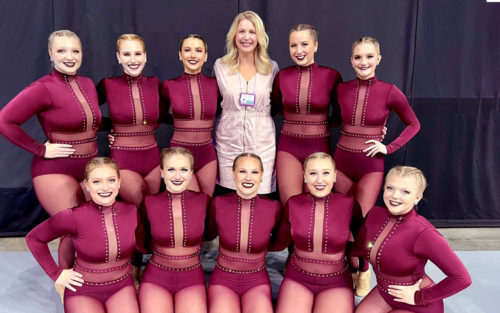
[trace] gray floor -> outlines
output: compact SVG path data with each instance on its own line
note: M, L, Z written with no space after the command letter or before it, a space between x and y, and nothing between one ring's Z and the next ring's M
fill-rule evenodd
M473 282L469 288L462 292L445 300L445 312L454 313L466 313L500 312L500 257L500 228L482 228L480 229L440 229L465 264L471 275ZM23 238L0 238L0 313L14 313L63 312L62 306L53 288L53 283L44 273L27 250ZM273 296L276 297L282 277L278 270L283 267L286 256L285 252L269 253L268 267L272 283ZM208 272L214 267L216 251L210 251L203 254L204 267ZM427 264L426 271L436 282L445 276L432 264ZM57 246L57 242L53 242L51 246L52 250ZM374 285L374 278L372 274L372 285ZM362 299L356 298L357 303Z

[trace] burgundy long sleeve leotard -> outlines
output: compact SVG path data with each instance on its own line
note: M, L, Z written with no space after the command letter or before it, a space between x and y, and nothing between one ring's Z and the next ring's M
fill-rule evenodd
M84 169L87 162L97 154L96 134L101 120L101 116L94 84L89 78L77 75L65 75L53 69L53 72L41 78L23 90L3 108L0 114L0 133L11 142L35 155L33 160L31 172L32 177L47 174L64 174L72 176L79 181L83 180ZM67 158L45 159L45 145L37 142L26 133L20 126L33 116L37 115L40 124L48 140L52 143L71 144L76 151Z
M304 193L290 198L285 209L285 218L281 227L279 236L280 246L285 247L292 239L296 248L285 272L285 278L293 280L305 286L315 294L330 288L345 287L352 289L352 281L345 257L347 244L350 234L349 228L351 221L353 202L353 198L342 194L332 193L322 198L317 198L308 193ZM326 255L336 255L336 262L325 259L312 259L308 257L303 257L301 252L310 253L314 252ZM321 273L310 272L311 264L323 273Z
M157 77L140 76L134 77L124 74L122 76L103 79L99 84L97 89L99 93L101 102L108 101L110 115L113 125L113 135L115 140L111 148L111 156L118 164L121 170L131 170L145 177L160 164L159 151L154 132L158 126L159 112L159 95L160 81Z
M379 80L375 77L366 80L356 79L339 85L337 90L339 102L341 107L342 125L342 132L334 154L337 169L357 183L365 174L372 172L384 172L383 156L368 157L362 150L372 145L363 143L371 139L380 141L382 137L382 130L386 123L387 118L391 110L395 111L401 119L407 126L397 138L387 145L387 153L391 154L408 142L420 129L420 125L404 94L394 85Z
M315 152L321 152L330 153L330 134L328 118L330 104L334 109L334 122L339 123L340 115L340 110L338 106L336 90L337 85L343 80L337 70L313 64L306 67L298 66L291 66L281 70L275 77L272 96L273 111L282 111L284 115L284 120L277 151L284 151L290 153L302 164L307 156Z
M174 133L169 145L172 147L182 147L190 150L194 157L194 172L196 173L207 164L217 159L212 140L212 131L216 113L219 94L217 83L215 78L205 76L200 73L193 75L185 73L182 76L162 82L162 96L169 102L174 121Z
M65 290L65 307L68 297L83 295L89 296L104 302L123 287L128 286L134 288L131 274L130 257L134 249L135 241L134 233L137 225L137 208L131 204L116 202L110 207L102 207L90 201L75 208L62 211L35 227L26 237L27 244L35 258L47 274L55 281L59 276L63 269L56 264L49 251L47 243L64 235L70 235L74 244L77 256L73 270L82 274L85 282L82 287L76 287L76 292Z
M385 302L394 309L403 309L415 312L437 313L444 312L442 299L452 295L467 287L471 282L470 276L461 261L438 231L423 217L419 215L413 210L404 215L397 216L393 215L384 207L374 207L369 213L357 238L352 251L352 256L361 256L370 261L377 278L377 285L371 293L378 292ZM387 289L389 285L412 285L416 283L421 278L420 290L415 293L415 306L394 301L392 296L388 294ZM435 285L425 273L425 265L429 259L440 268L447 277ZM368 263L363 262L362 270L368 270ZM369 300L371 294L364 298Z
M279 202L261 196L257 196L251 199L243 199L235 193L222 196L215 197L210 208L210 217L208 231L210 240L219 234L219 255L216 266L210 278L210 285L222 285L228 287L241 296L247 291L257 286L270 283L266 268L265 257L272 233L280 219L281 214Z
M162 287L174 294L180 290L193 285L205 285L204 273L201 266L200 251L204 232L205 218L210 198L203 193L198 193L187 190L178 194L174 194L167 191L163 193L146 197L145 203L149 222L151 226L151 234L153 241L153 254L146 268L142 281L144 283L152 283ZM188 255L173 255L168 251L181 247L195 252ZM139 292L141 298L143 290Z

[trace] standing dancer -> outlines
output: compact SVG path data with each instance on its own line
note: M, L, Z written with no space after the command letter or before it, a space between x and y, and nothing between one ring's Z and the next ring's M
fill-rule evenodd
M216 113L219 94L215 78L204 76L201 72L203 65L207 59L207 44L201 36L196 34L190 34L182 38L179 49L179 57L184 67L184 74L179 77L163 82L162 87L162 96L169 102L174 122L174 133L170 143L170 147L182 147L189 150L194 156L194 175L188 188L197 191L201 191L212 197L214 191L217 173L217 158L212 140L212 132Z
M330 128L328 120L329 108L332 104L336 123L340 123L340 110L338 106L336 91L337 86L342 80L340 74L334 69L317 65L314 60L314 55L318 48L318 34L314 26L306 24L298 24L291 28L289 36L289 47L290 55L296 65L283 69L278 73L274 82L273 93L273 110L279 110L285 115L279 141L276 163L276 170L281 203L283 207L290 197L303 192L303 170L302 165L307 156L315 152L330 153Z
M41 78L23 90L3 108L0 114L0 133L7 139L16 145L34 154L31 170L33 184L38 200L47 213L52 216L65 209L77 206L85 201L83 186L83 174L86 163L97 155L96 135L101 119L97 96L92 80L76 74L82 63L82 47L80 39L74 32L67 30L57 30L48 37L48 50L54 69L50 74ZM75 258L71 239L64 236L60 242L58 264L63 268L71 268ZM47 139L43 144L37 142L20 127L35 114Z
M159 91L160 81L157 77L141 75L147 60L145 44L142 38L135 34L123 34L118 38L116 46L117 50L116 54L118 61L123 67L124 75L117 77L104 79L97 85L101 103L107 102L109 107L110 115L113 124L110 156L119 164L122 181L120 195L124 201L134 204L140 208L146 194L154 194L159 191L161 182L160 171L159 151L154 132L158 126L159 112Z

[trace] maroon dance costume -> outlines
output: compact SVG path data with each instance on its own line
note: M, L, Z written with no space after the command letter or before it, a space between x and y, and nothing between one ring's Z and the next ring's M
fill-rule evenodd
M215 78L205 76L200 73L192 75L185 73L182 76L162 82L162 97L169 101L171 110L174 120L174 133L169 147L182 147L188 149L193 155L195 160L193 169L195 173L209 163L217 159L214 147L212 141L212 131L216 113L219 94L217 83ZM193 121L197 121L201 124L192 124Z
M420 125L404 94L394 85L380 81L375 77L366 80L356 79L339 85L337 90L339 103L341 108L342 124L341 136L334 154L334 159L338 170L346 175L356 183L365 175L372 172L384 172L384 166L383 155L379 154L368 158L363 150L372 145L363 143L371 139L381 141L383 128L391 110L395 111L406 125L402 133L393 141L387 145L387 154L391 154L408 142L420 130Z
M131 204L116 202L111 206L103 207L90 201L75 208L63 210L37 226L25 237L28 246L35 258L49 277L56 281L63 269L57 265L50 253L47 243L64 235L70 235L72 239L77 255L73 270L83 275L84 283L82 287L75 287L76 292L66 289L63 297L88 296L104 302L122 288L126 286L134 286L131 271L130 257L134 249L135 241L134 233L137 225L137 208Z
M259 258L241 258L224 255L220 249L216 266L210 278L209 285L222 285L231 289L240 296L249 290L259 285L270 284L269 277L266 268L265 253L270 242L270 237L276 225L280 220L280 207L278 202L262 196L256 196L251 199L243 199L235 193L215 197L210 208L210 220L208 228L209 239L213 239L218 233L220 246L228 251L237 252L245 252L249 254L265 254ZM242 229L242 209L250 209L248 229ZM226 267L236 263L240 268L236 269ZM245 242L241 241L243 233L249 239Z
M97 87L101 102L108 101L110 115L113 125L113 135L115 139L114 143L110 146L111 150L110 156L117 162L121 170L131 170L145 177L156 167L160 165L159 150L154 133L158 126L159 112L159 92L160 82L158 78L139 75L135 77L124 74L119 77L103 79Z
M339 193L331 193L327 196L322 198L315 197L309 193L304 193L290 198L285 209L285 218L279 234L280 247L286 247L292 239L297 250L310 252L319 251L324 254L345 254L346 248L350 233L349 227L351 222L353 203L353 198ZM285 271L285 278L291 279L307 287L312 293L316 294L327 289L338 287L352 288L352 280L345 257L338 261L332 261L309 259L298 256L295 251ZM324 274L313 273L306 271L300 267L300 263L311 263L322 264L331 268L333 272ZM315 232L315 223L320 205L322 209L323 218L321 246L316 248L314 244Z
M205 286L204 272L201 266L200 251L200 246L203 238L205 218L210 198L203 193L198 193L187 190L178 194L171 193L167 191L160 194L147 196L145 202L149 222L151 226L151 233L154 247L153 254L144 272L142 282L151 283L158 285L174 294L180 290L190 286L199 285ZM197 253L189 255L168 255L165 249L176 247L176 242L182 241L182 247L198 247ZM175 234L182 234L182 238L176 238Z
M340 112L338 105L336 91L337 85L343 80L336 70L314 64L305 67L299 66L291 66L281 70L275 78L273 89L273 111L283 111L284 119L279 141L278 150L290 153L302 163L311 153L320 152L330 153L330 134L328 118L330 103L334 109L334 122L339 122ZM305 126L321 129L320 133L309 134L301 129Z
M404 215L396 216L391 214L386 208L375 206L369 213L357 238L351 254L363 257L371 263L377 278L377 288L384 301L394 309L402 309L420 313L435 313L444 312L442 299L458 292L471 284L471 279L463 264L440 233L423 217L419 215L413 210ZM415 293L415 306L394 301L392 296L388 294L388 285L413 285L422 278L421 289ZM433 261L447 277L435 285L425 273L425 266L428 260ZM363 271L368 270L368 262L361 262Z
M0 113L0 133L11 142L35 155L32 162L31 177L47 174L64 174L74 177L77 181L82 181L85 166L88 161L97 155L97 130L101 121L101 116L94 84L89 78L77 75L67 75L54 70L49 74L36 81L22 91L4 107ZM45 145L37 142L26 133L20 126L35 114L47 138L51 143L70 144L75 149L75 153L66 158L45 159Z

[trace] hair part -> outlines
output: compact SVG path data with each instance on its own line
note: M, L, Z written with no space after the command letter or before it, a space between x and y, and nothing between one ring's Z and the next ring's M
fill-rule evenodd
M194 158L191 152L188 150L184 148L180 147L173 147L169 148L165 148L161 150L160 159L160 168L164 170L164 163L166 159L174 155L181 155L187 158L189 162L190 170L193 171L194 165Z
M264 172L263 164L261 159L260 156L257 155L253 153L241 153L234 159L232 167L232 169L233 173L236 169L238 160L245 157L252 158L258 160L260 167L261 171Z
M142 47L144 52L146 52L145 42L144 42L143 38L136 34L123 34L119 36L116 43L116 50L119 54L120 50L120 45L123 41L132 40L138 41Z
M317 159L328 159L332 163L334 171L336 169L336 165L331 155L323 152L317 152L310 154L304 161L303 166L304 172L309 162L309 161Z
M265 30L265 27L262 20L257 13L250 11L245 11L238 14L234 19L226 36L226 55L222 57L221 62L225 64L229 67L229 72L233 74L238 72L239 58L239 54L235 39L238 29L239 23L243 20L248 20L253 23L256 32L257 44L255 51L255 65L258 73L265 75L270 74L272 70L271 61L267 51L269 43L269 38Z
M308 31L312 38L314 43L318 42L318 32L315 27L309 24L296 24L290 29L289 34L289 39L290 41L291 34L294 32L304 31Z
M365 36L358 39L353 43L352 48L352 54L353 54L355 47L360 44L365 43L370 43L374 45L375 49L379 55L381 54L380 51L380 45L376 38L369 36Z
M72 31L68 30L58 30L51 33L48 38L48 50L52 50L51 49L53 42L56 37L61 37L76 38L79 43L81 48L82 46L81 41L77 34Z
M397 175L402 177L406 177L410 176L414 178L417 186L418 192L422 195L427 186L427 182L425 177L422 171L419 169L415 167L409 166L402 166L398 165L390 169L386 176L386 182L388 177L391 175Z
M111 168L115 170L118 178L120 178L119 166L118 165L114 160L108 157L96 157L87 162L87 163L85 167L85 171L84 176L85 180L88 180L90 173L95 169L99 167L107 167Z
M197 34L189 34L187 35L181 39L179 46L179 51L183 50L182 49L183 44L186 39L191 39L189 38L197 39L201 40L203 43L205 48L205 52L208 52L208 45L206 41L201 35Z

